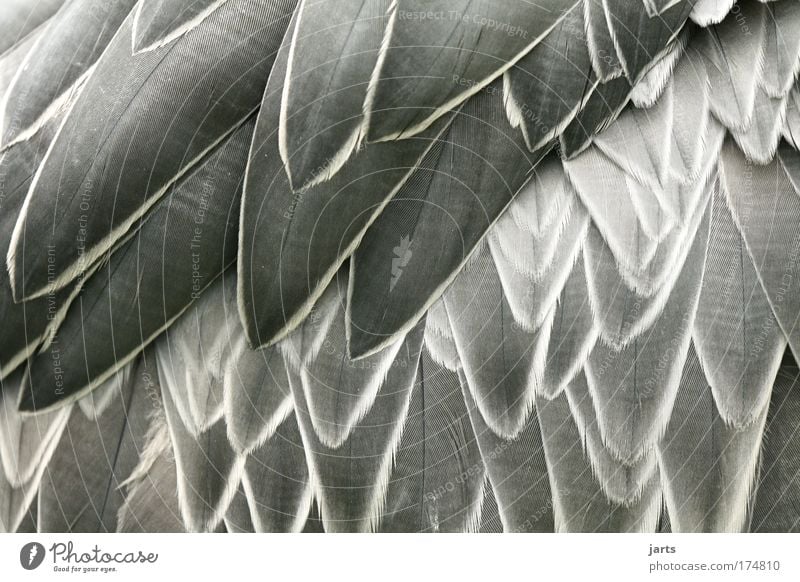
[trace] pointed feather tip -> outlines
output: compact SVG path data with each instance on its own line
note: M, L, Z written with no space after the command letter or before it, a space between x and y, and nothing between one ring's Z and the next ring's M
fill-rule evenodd
M301 146L304 150L296 151L288 156L288 160L282 155L284 168L291 191L297 194L303 193L332 179L361 148L365 147L365 127L363 123L356 128L333 156L320 161L321 156L315 153L314 140ZM324 130L320 130L323 135L314 139L324 139ZM301 153L306 155L297 155Z
M520 405L516 404L500 414L491 414L486 411L481 400L477 403L477 407L487 426L493 433L502 439L509 442L516 440L524 430L527 425L528 420L535 407L535 394L534 390L529 390L530 394L525 396L525 402Z
M150 52L164 47L179 39L187 33L200 25L220 7L229 0L216 0L212 2L205 2L209 4L192 18L182 23L177 27L171 30L167 28L163 29L152 26L141 27L141 18L143 10L153 5L147 0L141 0L138 4L134 18L131 42L131 52L133 56L143 53Z
M82 255L68 270L55 270L56 276L52 276L56 253L55 245L49 244L43 249L35 248L25 250L25 227L27 212L27 205L36 186L35 180L31 186L14 227L6 258L6 269L8 274L13 303L19 304L54 293L64 288L87 272L91 267ZM34 254L34 250L46 250L45 256Z
M181 515L188 532L195 533L213 532L222 521L237 491L243 475L247 456L238 454L227 475L224 476L225 483L223 493L213 506L202 503L195 507L189 497L189 493L186 489L187 484L182 479L178 478L178 496Z
M323 295L328 286L327 284L318 284L314 290L295 312L288 316L282 309L271 309L260 319L255 309L257 304L264 303L264 297L256 299L252 285L244 268L239 268L237 284L237 306L245 337L249 348L253 350L270 348L275 346L295 332L305 321ZM238 264L242 265L246 264L242 250L244 246L243 234L245 229L240 229ZM281 304L281 298L277 297L271 304Z
M353 362L357 362L369 357L374 356L390 346L403 336L415 326L416 322L405 326L397 332L391 335L382 335L374 334L361 330L357 330L353 331L352 321L347 327L346 352L349 359Z
M126 359L118 361L115 366L85 384L81 389L71 393L65 393L62 378L63 371L61 360L57 356L59 352L49 353L47 345L28 362L23 376L17 401L18 412L23 416L29 416L56 411L74 403L88 395L118 373L120 369L129 363L139 352L129 355Z
M22 379L20 383L17 399L17 411L24 417L37 415L55 411L63 408L73 401L84 395L68 398L58 393L58 388L53 389L54 398L49 400L40 398L38 400L33 388L31 376L30 366L25 371Z
M240 283L239 299L237 303L239 308L239 319L242 325L248 349L253 350L266 349L274 346L284 339L301 324L304 318L293 318L299 321L291 320L287 321L271 309L266 317L259 320L254 312L254 302L251 295L250 302L242 296Z
M235 453L243 455L249 455L262 446L274 436L278 429L294 411L294 405L291 397L286 397L282 403L266 418L262 418L263 423L256 435L250 434L249 425L243 426L233 418L232 405L230 398L231 390L226 389L223 410L223 414L226 424L226 432L228 440Z

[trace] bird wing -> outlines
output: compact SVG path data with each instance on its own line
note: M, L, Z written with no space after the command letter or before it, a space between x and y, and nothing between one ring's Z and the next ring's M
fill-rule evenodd
M788 0L550 0L533 3L395 0L13 1L0 8L0 67L0 243L8 260L0 291L0 459L0 528L49 531L798 531L800 330L800 8Z

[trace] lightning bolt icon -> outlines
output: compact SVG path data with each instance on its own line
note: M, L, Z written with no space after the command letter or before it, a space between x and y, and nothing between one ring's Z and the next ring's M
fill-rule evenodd
M28 565L30 566L35 558L38 552L38 547L35 545L33 545L30 550L29 556L29 560Z

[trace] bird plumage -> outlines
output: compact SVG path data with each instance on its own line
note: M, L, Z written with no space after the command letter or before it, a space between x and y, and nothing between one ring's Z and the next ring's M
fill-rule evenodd
M0 460L0 528L10 531L797 531L800 526L800 469L797 359L800 355L800 84L800 10L795 0L555 0L536 3L308 0L63 0L14 1L0 8L0 71L0 234L9 273L0 287Z

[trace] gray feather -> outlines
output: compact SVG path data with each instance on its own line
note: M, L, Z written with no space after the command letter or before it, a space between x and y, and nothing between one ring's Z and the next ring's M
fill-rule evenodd
M437 118L489 84L543 39L571 10L580 10L579 1L571 0L564 2L546 0L535 3L475 3L468 0L436 0L429 2L414 0L398 0L392 4L394 9L382 50L379 67L372 78L369 139L375 141L413 135L423 130ZM408 15L430 12L443 15L437 18L416 19Z
M606 498L613 503L629 507L637 503L652 480L657 474L656 456L651 449L643 457L632 463L624 463L604 444L585 374L580 374L566 387L566 394L572 416L584 444L584 451L591 464L593 473Z
M730 214L724 192L715 187L708 253L702 288L693 333L695 348L713 395L718 413L727 424L735 428L742 428L760 419L769 399L773 383L786 347L786 339L773 313L743 239Z
M529 154L520 133L511 128L506 118L497 82L469 100L459 112L444 137L444 144L436 156L428 155L416 170L421 180L410 179L369 229L356 252L352 263L349 311L352 320L349 341L350 354L357 357L373 352L393 342L396 336L412 327L444 290L486 232L526 182L543 152ZM422 250L436 248L436 254Z
M132 17L126 21L101 59L59 132L25 201L8 255L9 270L16 299L28 298L65 285L120 240L181 176L250 117L260 102L274 53L285 30L296 0L229 0L200 25L169 46L131 56ZM56 245L55 262L48 276L48 244ZM219 57L216 47L230 47ZM95 131L81 131L88 126Z
M388 20L390 0L324 0L303 2L297 12L298 24L293 37L281 115L281 150L291 182L297 189L323 181L337 172L365 137L366 123L364 115L365 101L373 70L377 64Z
M344 262L355 249L368 227L380 213L388 201L406 181L419 161L436 142L449 120L444 120L416 139L370 145L354 154L345 167L328 180L294 195L279 152L279 133L281 98L286 72L293 24L286 38L279 51L264 96L252 145L244 189L239 256L239 284L240 306L248 339L253 346L271 345L283 338L303 321Z
M556 532L584 532L591 533L604 532L653 531L658 519L661 502L660 489L657 478L651 479L639 501L628 507L610 502L593 474L590 462L583 450L582 436L572 417L565 393L550 401L537 397L536 408L541 428L546 460L549 472Z
M728 18L723 22L700 32L700 36L693 44L704 60L711 85L714 89L710 94L710 107L717 119L729 129L744 130L749 126L752 118L756 86L763 61L763 42L765 31L765 19L766 9L762 3L756 2L743 3L739 14L747 23L749 34L742 34L736 18Z
M165 416L162 408L154 407L145 446L141 452L139 463L125 483L125 501L118 514L117 531L125 533L140 532L185 532L178 501L177 474L175 461ZM148 384L148 392L158 395L161 391L156 383ZM153 377L154 371L151 366L147 370L148 378ZM150 362L154 364L154 359L150 353Z
M761 472L756 490L756 497L751 520L751 532L800 532L800 507L797 502L800 498L800 450L798 448L800 429L800 392L798 388L798 369L796 363L792 360L783 365L777 376L773 391L763 439L761 458Z
M486 423L472 396L466 382L461 380L464 397L486 470L498 508L498 512L504 531L517 533L530 532L552 532L554 528L552 499L541 431L537 414L531 413L527 418L525 424L514 439L507 439L497 435Z
M461 532L474 531L476 518L480 514L485 475L483 460L464 403L458 374L435 363L424 351L421 357L402 436L395 458L380 530L386 532Z
M245 463L245 457L236 454L228 442L224 420L220 419L208 429L196 435L187 430L168 390L163 390L163 396L171 440L175 456L179 505L182 518L187 530L196 532L213 531L222 521L229 505L236 493Z
M40 487L39 496L40 517L38 527L41 532L113 532L117 530L117 515L124 499L121 486L138 464L140 452L144 447L152 406L140 377L132 379L129 374L120 373L106 382L112 384L113 398L107 409L92 419L76 411L71 416L49 463Z
M118 367L130 360L167 327L235 260L241 179L253 125L252 121L239 130L194 172L172 189L139 229L86 284L68 312L56 336L45 351L34 357L29 367L29 378L22 400L22 408L40 410L64 400L76 399L101 383ZM63 390L55 391L52 367L53 353L63 364ZM168 268L151 257L161 257L169 262ZM84 337L84 329L92 329L91 337Z
M583 12L578 8L568 12L557 26L535 47L505 74L504 85L507 110L512 121L518 123L523 130L529 150L533 151L542 147L548 142L556 138L577 113L581 105L599 82L593 71L585 29Z
M6 146L16 140L26 138L42 124L51 114L58 101L69 98L69 93L76 90L76 84L94 65L134 5L136 0L74 0L65 3L64 7L48 22L46 31L26 58L22 67L5 97L2 107L2 132L0 143Z
M708 238L709 211L706 211L686 262L662 313L649 330L620 350L611 347L601 341L595 346L586 368L587 376L603 440L617 458L629 464L634 463L645 455L657 442L667 425L690 340L701 284Z
M302 439L295 414L290 414L267 441L252 452L246 461L242 483L250 509L255 532L297 532L302 530L311 509L312 491Z
M142 0L136 10L135 33L132 45L135 52L150 51L165 46L198 26L216 10L228 0Z
M561 392L576 376L583 368L599 336L599 332L592 312L585 272L584 259L581 255L575 262L570 275L566 282L556 305L545 360L544 371L539 392L548 399L556 398Z
M734 219L741 232L773 311L795 354L800 353L800 278L796 274L799 268L797 261L797 242L800 235L800 160L798 152L785 145L781 146L776 160L766 166L757 166L748 161L729 139L723 148L721 160L721 172L724 189Z
M552 309L539 328L527 329L516 322L504 295L503 288L492 257L485 244L482 244L450 287L444 298L458 351L468 386L477 405L489 427L499 435L507 439L513 438L522 430L531 411L543 364L552 316Z
M658 450L666 503L669 513L672 532L704 532L709 531L738 532L745 528L764 424L767 415L766 406L754 423L740 429L728 426L718 412L702 367L692 348L689 352L669 425Z
M322 520L326 532L367 531L378 529L383 512L391 473L391 465L402 434L403 422L408 410L420 353L423 330L421 325L409 334L370 410L351 431L346 441L335 450L320 442L312 422L311 412L298 374L292 370L290 377L296 412L308 464L314 495L320 507Z

